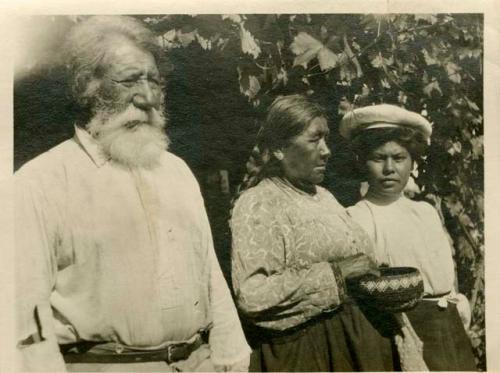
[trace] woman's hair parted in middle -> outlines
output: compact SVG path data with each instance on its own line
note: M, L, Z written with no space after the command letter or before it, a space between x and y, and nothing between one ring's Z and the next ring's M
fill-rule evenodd
M274 156L273 151L278 150L288 145L292 139L305 131L314 119L319 117L324 118L328 118L324 108L305 96L298 94L293 95L280 96L274 100L268 110L266 119L258 132L256 142L246 166L247 170L242 183L239 187L236 198L244 191L256 185L264 178L281 175L282 171L279 162Z

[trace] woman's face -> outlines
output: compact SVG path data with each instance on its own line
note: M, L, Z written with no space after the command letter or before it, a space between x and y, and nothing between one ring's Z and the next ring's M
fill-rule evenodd
M406 185L410 176L413 164L411 156L407 149L394 141L390 141L373 150L369 155L366 162L366 170L371 192L380 196L395 196L400 194Z
M282 157L281 162L285 176L288 179L293 183L298 184L318 184L324 179L326 164L331 153L327 144L327 139L329 134L329 130L326 119L322 117L316 117L310 124L301 134L293 138L291 142L286 147L281 150Z

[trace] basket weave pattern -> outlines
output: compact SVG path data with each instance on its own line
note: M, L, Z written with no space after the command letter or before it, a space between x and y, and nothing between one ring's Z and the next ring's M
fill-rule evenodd
M401 312L406 311L412 308L422 299L423 293L423 282L420 273L416 268L408 267L393 267L391 268L380 268L381 276L365 275L348 281L349 290L352 295L362 301L380 310L388 312Z

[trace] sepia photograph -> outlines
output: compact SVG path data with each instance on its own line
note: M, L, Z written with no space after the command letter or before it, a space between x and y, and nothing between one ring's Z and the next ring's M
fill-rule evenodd
M485 86L488 82L485 51L486 13L479 11L369 11L362 11L275 11L151 12L22 14L16 18L17 42L12 58L11 154L12 166L12 336L7 341L13 371L317 372L356 371L490 371L488 328L486 323L487 287L485 244L485 126Z

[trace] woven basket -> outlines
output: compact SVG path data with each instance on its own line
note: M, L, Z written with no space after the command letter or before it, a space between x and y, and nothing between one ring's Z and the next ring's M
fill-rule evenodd
M379 269L382 276L378 277L370 274L348 279L347 282L349 293L362 302L382 311L389 312L403 312L412 309L422 298L424 289L422 278L418 269L411 267L380 267Z

